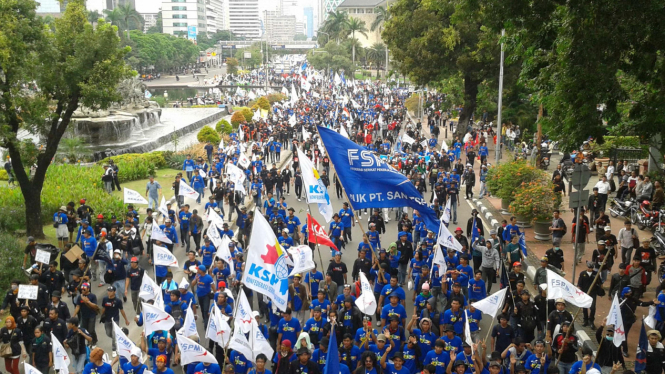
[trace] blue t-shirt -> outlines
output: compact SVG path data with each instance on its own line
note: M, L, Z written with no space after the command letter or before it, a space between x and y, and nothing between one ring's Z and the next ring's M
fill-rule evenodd
M386 367L384 373L389 374L410 374L410 370L404 366L403 366L398 370L396 369L394 364L390 363L386 363Z
M550 363L550 357L548 356L546 357L546 361L543 368L540 358L537 357L536 354L532 354L529 358L526 359L525 364L525 369L530 370L530 374L543 374L547 372L547 369ZM572 372L572 367L571 370Z
M410 374L416 374L418 367L421 364L418 362L416 362L416 350L405 345L402 351L404 360L405 361L403 365L408 369ZM425 356L426 354L421 352L421 358L423 353Z
M180 222L180 226L182 230L183 229L189 230L189 221L193 213L189 212L180 211L178 214Z
M98 366L91 362L87 364L86 364L83 370L83 374L112 374L112 368L110 364L106 363L102 363L102 365Z
M310 310L314 310L313 309L318 306L321 307L321 314L323 320L327 319L327 311L331 305L330 301L324 298L324 302L320 302L317 298L310 303Z
M323 352L320 348L318 348L313 351L311 358L311 361L316 363L318 365L319 369L320 372L323 373L326 363L327 352Z
M441 325L446 324L453 325L455 334L460 335L464 332L465 318L465 314L461 309L456 312L454 312L450 309L444 312L440 319Z
M482 312L477 309L473 312L467 310L467 313L470 330L472 332L478 331L479 329L479 324L482 319Z
M204 276L197 275L198 279L196 292L198 297L203 297L211 293L211 285L213 284L213 280L211 276L208 274L202 275Z
M339 215L344 228L347 228L352 227L352 220L354 216L353 210L349 208L347 209L342 209L339 211Z
M487 296L486 291L486 284L482 279L477 281L474 279L470 279L468 282L469 287L468 289L469 299L478 301L483 299Z
M442 351L442 353L437 355L435 351L433 350L426 354L423 364L425 366L431 364L435 366L436 368L435 374L445 374L448 365L450 361L450 355L446 350Z
M147 366L139 362L138 366L133 366L130 361L120 366L122 367L125 374L143 374L143 373L147 368Z
M399 317L399 324L402 325L402 321L406 319L407 316L405 308L402 304L398 303L396 307L389 304L383 307L381 314L381 319L387 320L391 317L395 315Z
M350 350L350 352L345 351L340 351L342 360L340 361L348 362L347 357L349 359L351 363L351 367L355 368L357 367L357 363L361 353L359 347L355 345L352 344L352 346Z
M216 252L216 251L215 247L211 244L208 246L205 245L201 246L202 260L202 264L207 267L205 268L210 268L213 263L214 256Z
M457 336L453 336L452 340L446 335L445 335L440 339L443 340L446 345L444 349L445 352L449 353L450 351L454 351L457 353L462 351L462 342L461 338Z
M467 368L465 372L465 374L473 374L474 372L474 366L475 368L474 361L472 355L467 355L463 352L459 352L456 357L456 361L459 360L463 361L467 364Z
M375 283L373 291L376 293L382 293L383 288L387 285L389 285L390 279L390 275L388 272L384 272L384 276L386 283L383 283L379 281L379 279L378 270L374 269L371 269L370 272L371 277L374 279ZM384 298L384 306L386 302L387 303Z
M195 366L195 372L200 372L204 374L221 374L221 370L218 364L211 363L207 366L202 363L200 363Z
M156 363L156 358L160 355L165 355L167 359L166 360L166 367L170 367L170 362L171 354L169 349L165 349L165 351L160 351L159 348L149 348L148 350L148 354L151 358L152 366L153 370L157 370Z
M301 326L299 321L297 318L293 318L289 321L286 321L283 317L278 324L278 328L277 332L282 334L282 341L286 339L290 340L294 345L296 341L297 343L297 338L301 330Z
M230 355L230 359L234 367L236 374L246 374L251 367L253 367L252 362L248 360L243 354L238 352L234 350Z
M308 319L305 323L303 330L304 331L309 333L310 337L314 336L312 335L317 335L319 342L322 337L322 327L327 323L325 319L323 317L318 321L316 321L313 317Z
M427 355L426 354L433 349L438 336L431 331L424 333L419 329L412 329L413 333L416 337L417 341L421 351L421 356Z
M383 304L383 306L388 305L390 301L389 295L393 292L395 292L399 297L399 301L406 299L405 298L405 292L401 287L397 286L393 288L390 284L388 284L382 288L381 293L384 297Z
M582 361L578 361L574 363L573 364L569 372L569 374L576 374L580 373L583 363ZM595 368L599 371L601 371L601 366L600 368L599 364L595 363L596 364L593 364L593 368ZM586 367L587 372L591 369L592 365L592 364L588 364Z

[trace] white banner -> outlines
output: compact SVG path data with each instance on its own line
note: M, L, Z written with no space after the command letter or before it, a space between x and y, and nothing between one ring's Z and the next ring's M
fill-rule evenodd
M206 331L206 337L216 342L221 346L226 346L231 338L231 328L225 320L221 317L221 313L215 302L213 303L213 307L212 311L209 317L209 322Z
M244 153L245 152L240 152L238 159L238 165L246 169L249 168L249 167L251 163L250 161Z
M42 374L41 371L40 371L26 362L24 362L24 374ZM148 91L146 90L146 92L150 92Z
M152 228L151 239L151 240L155 240L168 244L173 244L173 242L169 239L156 222L153 222Z
M176 340L180 351L181 365L187 365L191 363L211 363L218 364L218 363L214 356L203 347L194 341L182 335L178 334Z
M124 203L127 204L143 204L147 205L149 203L148 202L141 194L136 191L123 187L124 195Z
M140 361L142 360L141 350L127 337L115 321L112 320L115 337L117 349L117 353L121 356L131 361L132 352L138 352L138 356Z
M197 200L199 196L199 193L194 190L193 188L188 185L181 179L180 181L179 194L181 196L187 197L193 200Z
M311 248L307 245L301 245L289 248L287 251L291 254L293 260L294 266L289 275L290 276L300 273L305 273L310 270L316 268L315 262L313 261Z
M61 343L55 336L51 331L52 350L54 369L59 370L59 373L68 374L69 370L68 368L71 363L70 357L65 349Z
M264 294L272 299L274 305L282 311L286 310L288 299L288 278L289 270L287 264L288 255L284 252L276 238L269 223L266 220L258 208L255 208L255 215L254 222L252 226L252 239L247 250L247 259L245 265L245 269L242 278L242 283L254 291Z
M464 331L465 337L465 342L471 346L472 348L472 355L473 353L473 345L474 343L471 334L469 323L468 310L466 309L464 310L465 314L465 327Z
M175 255L168 250L167 248L154 245L153 248L154 263L155 265L171 267L179 267L178 261Z
M243 333L249 333L251 330L253 317L252 314L252 308L243 290L241 288L238 298L238 304L236 308L235 317L234 315L235 320L234 322L239 325Z
M409 144L413 144L415 141L415 139L411 138L408 134L404 133L402 136L402 142L405 142Z
M618 298L618 291L614 296L610 310L607 317L607 325L614 325L614 337L612 342L616 347L620 347L622 343L626 340L626 331L625 331L619 303Z
M437 242L440 246L453 249L462 253L463 247L457 240L450 232L446 226L442 223L440 223L438 238Z
M234 266L233 258L230 252L229 247L230 240L226 234L220 238L219 233L218 227L214 224L211 223L207 231L208 235L216 249L215 258L219 258L226 262L229 267L231 276L235 273Z
M326 222L332 221L333 211L327 189L321 180L319 174L311 160L298 148L297 149L298 156L300 160L300 169L302 173L303 187L306 192L307 200L308 203L317 203L319 206L319 210L326 220Z
M377 306L376 299L371 286L366 276L363 272L359 272L359 276L361 283L361 292L360 296L356 299L355 303L362 313L369 315L373 315L376 311Z
M448 198L443 212L440 221L443 223L448 224L450 223L451 215L451 198Z
M216 226L221 229L222 227L223 229L224 222L220 215L211 207L209 207L207 212L206 212L208 216L208 220L210 223L210 225L215 225ZM209 227L208 231L210 231L210 226Z
M548 269L547 272L547 299L555 299L562 298L567 302L569 302L581 308L590 308L592 304L593 300L590 296L578 289L578 288L568 281L554 272Z
M140 288L139 297L145 300L153 300L162 292L160 287L153 280L148 274L145 270L142 280L142 283Z
M262 353L266 355L266 357L273 357L274 351L270 345L270 344L259 328L258 322L253 317L252 322L252 326L249 343L252 348L253 355L251 361L256 363L256 357Z
M440 276L444 275L447 271L447 265L444 254L443 253L443 249L438 245L436 245L434 250L435 250L433 259L432 264L434 265L438 265L438 273Z
M191 300L187 308L185 317L183 322L183 326L181 328L177 333L187 337L195 336L199 336L198 334L196 322L191 306Z
M506 295L507 287L491 295L490 295L483 299L472 304L475 308L488 315L492 316L492 318L496 317L497 312L502 308L504 300Z
M228 348L232 349L241 353L250 361L253 357L253 352L252 348L245 335L240 328L239 324L235 324L233 335L228 346Z
M161 214L165 217L168 217L168 208L166 204L167 204L164 196L162 196L162 197L159 208L158 209ZM154 220L153 222L153 226L155 226L157 224Z
M171 329L175 324L174 318L169 314L162 309L147 303L142 303L143 317L144 323L145 335L148 336L153 332L163 330L167 331Z

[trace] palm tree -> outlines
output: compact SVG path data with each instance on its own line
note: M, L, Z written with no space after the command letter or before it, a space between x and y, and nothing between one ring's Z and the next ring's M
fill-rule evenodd
M346 29L351 33L352 39L355 39L355 33L357 32L367 38L367 30L365 21L363 21L357 18L351 17L346 25ZM355 65L355 42L352 46L352 61Z
M372 23L370 27L370 31L374 31L378 28L380 32L381 30L382 32L383 24L390 19L390 14L388 10L386 8L382 7L376 7L375 10L376 17Z
M141 30L144 22L143 18L136 10L131 4L128 3L123 5L119 5L116 9L118 10L123 21L126 29L127 34L127 38L130 39L129 28L130 30L130 21L134 21L136 28Z
M347 35L347 25L349 21L347 13L337 10L333 12L330 12L322 27L322 31L329 33L331 38L335 38L338 45L340 39L343 38Z
M121 28L123 20L122 16L118 8L116 8L112 10L104 10L105 17L106 21L118 27L119 28Z
M88 21L94 26L98 21L101 18L103 18L101 14L96 10L92 10L94 11L88 11L87 16Z

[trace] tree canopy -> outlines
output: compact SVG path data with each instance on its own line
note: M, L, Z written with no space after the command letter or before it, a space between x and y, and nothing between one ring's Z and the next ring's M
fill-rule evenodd
M126 44L131 47L131 51L127 56L127 60L135 69L140 70L154 65L156 71L164 71L173 68L195 63L199 55L199 47L189 40L165 34L158 33L154 34L144 34L137 30L130 31L131 40L125 40Z

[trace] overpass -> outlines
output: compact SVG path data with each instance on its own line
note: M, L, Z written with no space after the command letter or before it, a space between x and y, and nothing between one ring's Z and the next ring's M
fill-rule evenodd
M268 42L272 49L276 50L283 49L298 49L307 50L317 48L318 46L316 41L270 41ZM250 40L246 41L220 41L215 45L224 50L229 49L240 49L249 47L254 43L262 41L258 40L253 41Z
M149 85L147 88L150 90L173 89L184 88L205 89L206 90L211 88L226 89L236 89L239 87L242 89L266 89L265 85L209 85L191 84L187 85L179 84L157 84L155 85ZM280 91L283 86L279 85L272 85L268 88Z

